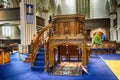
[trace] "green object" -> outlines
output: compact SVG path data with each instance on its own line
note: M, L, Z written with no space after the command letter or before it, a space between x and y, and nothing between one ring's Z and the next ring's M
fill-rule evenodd
M102 45L102 41L100 36L97 34L96 33L93 37L92 43L92 47L94 44L98 44L98 46L101 46Z

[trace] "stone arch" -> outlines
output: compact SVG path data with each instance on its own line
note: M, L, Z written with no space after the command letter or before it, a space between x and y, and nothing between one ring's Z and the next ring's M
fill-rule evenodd
M106 35L106 30L102 28L97 28L93 30L90 32L90 37L93 38L93 36L97 33L102 37L103 34Z
M57 14L59 14L57 15L62 14L62 10L60 5L58 5L57 10Z
M106 3L105 7L108 13L116 11L117 7L116 8L117 4L117 0L107 0Z

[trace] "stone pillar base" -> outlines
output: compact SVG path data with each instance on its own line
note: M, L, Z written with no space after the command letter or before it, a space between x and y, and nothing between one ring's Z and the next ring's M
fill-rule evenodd
M18 49L19 47L19 53L29 53L30 50L29 45L22 45L20 43Z

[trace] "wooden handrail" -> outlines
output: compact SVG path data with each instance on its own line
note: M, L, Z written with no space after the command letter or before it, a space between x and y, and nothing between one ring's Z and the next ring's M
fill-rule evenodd
M43 39L44 41L43 36L44 32L45 32L52 27L52 24L48 24L48 25L44 27L35 34L33 40L31 41L31 45L30 52L32 55L32 63L31 67L34 66L34 61L35 63L36 56L38 52L38 51L41 47L44 42Z

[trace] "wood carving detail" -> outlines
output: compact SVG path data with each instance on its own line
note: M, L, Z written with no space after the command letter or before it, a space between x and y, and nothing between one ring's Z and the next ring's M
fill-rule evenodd
M84 40L85 42L85 37L84 32L85 31L84 26L84 16L80 15L76 15L78 14L74 15L61 15L55 16L52 18L53 20L52 19L53 23L53 27L51 29L51 34L53 35L50 35L49 43L50 47L49 45L49 50L54 50L54 48L57 46L66 45L70 46L68 45L78 46L78 48L82 48L81 49L84 54L82 56L83 62L82 60L83 65L86 65L87 64L86 59L86 44L84 43L83 45ZM50 60L52 59L52 61L50 61L50 62L53 67L55 62L55 60L53 63L53 59L56 59L53 56L54 52L51 52L49 51Z
M68 34L69 32L69 22L64 22L64 34Z

